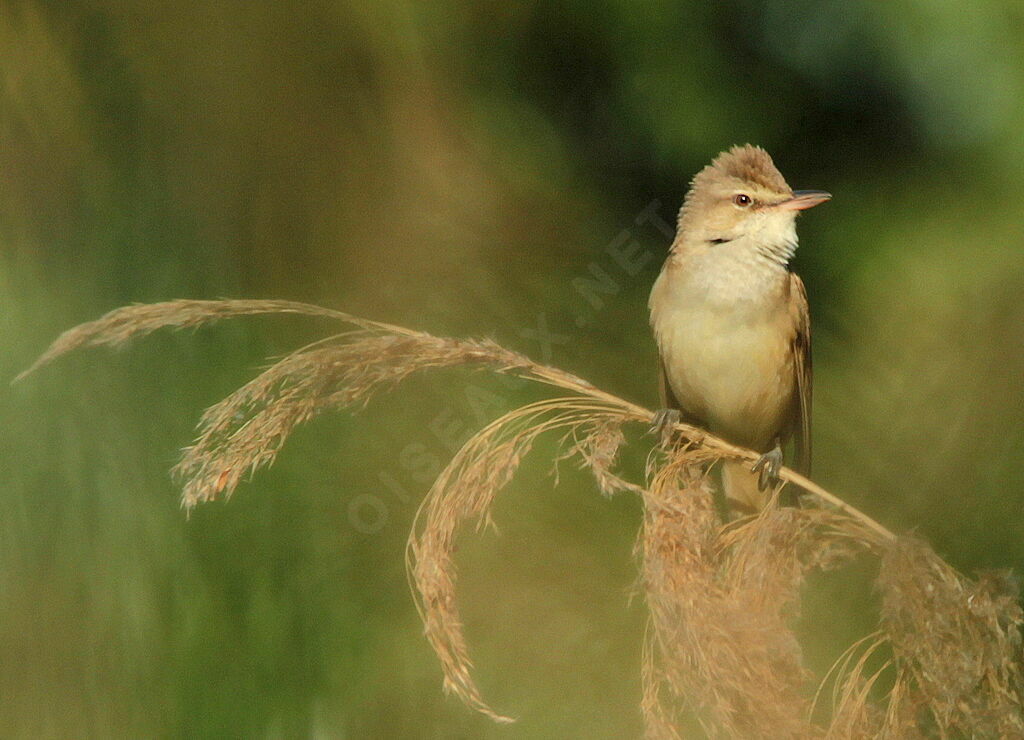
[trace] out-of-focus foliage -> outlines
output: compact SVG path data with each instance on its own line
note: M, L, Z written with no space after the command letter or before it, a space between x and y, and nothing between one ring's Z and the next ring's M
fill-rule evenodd
M766 146L793 186L827 188L836 199L803 217L797 267L809 287L815 323L815 477L893 528L914 528L962 570L1023 565L1022 422L1024 245L1018 195L1024 188L1024 8L1009 0L960 5L909 0L893 2L410 2L200 3L4 0L0 19L0 379L13 378L60 330L127 302L222 295L303 299L444 334L485 335L644 403L655 404L655 352L647 331L645 299L669 240L644 209L671 222L690 176L720 150L746 140ZM527 391L457 373L420 379L354 417L316 422L294 439L275 468L242 488L230 503L201 507L186 521L166 472L191 436L197 413L250 376L253 363L302 343L322 328L276 319L148 339L127 353L79 355L0 395L0 736L49 736L623 737L637 734L642 610L629 602L639 507L625 496L604 502L586 477L564 469L555 487L542 448L498 505L499 537L468 538L460 550L465 625L485 694L522 721L498 728L445 698L405 582L401 549L419 498L456 444L474 427L528 397ZM813 583L802 618L808 653L823 667L870 623L873 597L849 574ZM580 291L603 275L605 292Z

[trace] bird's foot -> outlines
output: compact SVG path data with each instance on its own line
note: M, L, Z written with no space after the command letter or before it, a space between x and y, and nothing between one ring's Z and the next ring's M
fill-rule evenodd
M763 491L776 486L781 481L778 475L783 463L783 455L780 444L777 442L774 448L770 451L761 455L751 468L751 472L759 474L758 483L759 490Z
M659 439L662 446L668 447L674 438L674 426L681 420L681 412L677 409L672 409L664 408L656 412L652 418L650 433L656 435Z

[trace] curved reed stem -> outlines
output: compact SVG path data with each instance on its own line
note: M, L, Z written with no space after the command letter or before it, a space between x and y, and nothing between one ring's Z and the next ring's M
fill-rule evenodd
M666 456L652 451L643 485L621 478L615 469L626 423L650 425L654 412L559 369L541 364L492 342L444 338L315 306L287 301L185 301L123 307L64 333L18 379L76 348L119 345L160 328L188 328L235 316L283 313L341 322L356 327L289 353L202 415L198 437L177 466L187 506L230 494L244 475L271 463L293 429L327 410L362 408L373 395L422 370L459 366L511 375L557 389L560 394L507 412L468 440L438 477L418 511L406 553L409 576L426 635L442 664L445 688L497 722L512 721L486 705L475 684L455 597L455 540L464 522L489 525L492 503L542 433L559 433L561 458L572 457L591 470L603 494L629 490L640 497L645 515L637 549L650 620L645 646L643 709L650 736L676 737L673 720L680 710L692 712L710 734L768 737L923 737L921 728L937 727L945 737L982 727L979 736L1024 736L1024 674L1020 628L1024 620L1011 579L995 576L967 579L919 542L901 537L802 474L783 467L780 479L806 491L824 506L793 510L770 506L757 515L723 525L715 513L706 473L708 464L726 458L755 462L759 455L683 422L674 426L682 444ZM844 653L823 680L833 677L833 717L828 728L811 724L820 693L812 703L803 690L807 676L789 623L807 571L832 567L866 551L881 562L877 585L882 596L878 631ZM882 709L871 695L881 675L891 667L895 680ZM884 646L893 656L868 675L869 658Z

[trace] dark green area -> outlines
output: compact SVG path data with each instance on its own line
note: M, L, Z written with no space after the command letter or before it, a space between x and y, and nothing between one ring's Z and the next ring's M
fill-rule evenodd
M123 304L183 297L297 298L448 335L488 336L644 404L656 403L655 358L644 302L670 240L650 221L636 223L647 206L671 223L692 173L734 142L763 144L794 187L828 189L836 198L801 219L797 267L809 288L815 324L815 478L896 530L915 529L961 570L1024 565L1023 243L1019 200L1024 184L1024 7L1009 0L960 5L917 2L581 2L140 2L5 0L0 12L0 386L29 364L60 331ZM497 506L500 535L467 536L459 551L465 625L485 697L521 722L497 727L442 695L439 668L424 639L404 577L403 546L416 506L455 440L536 393L459 371L417 378L356 416L321 418L297 434L273 468L242 487L231 502L203 505L187 520L167 473L202 410L251 376L257 366L327 330L299 319L248 319L196 332L152 336L121 353L81 352L0 394L0 731L3 737L628 737L640 734L638 673L643 610L631 596L639 505L627 497L605 501L588 478L564 465L556 487L550 474L550 446L541 445ZM810 662L821 668L871 625L870 575L859 571L814 579L801 623ZM631 275L607 251L625 231L637 244L642 266ZM611 279L609 291L588 302L578 285L598 273ZM542 322L557 337L546 347L528 334Z

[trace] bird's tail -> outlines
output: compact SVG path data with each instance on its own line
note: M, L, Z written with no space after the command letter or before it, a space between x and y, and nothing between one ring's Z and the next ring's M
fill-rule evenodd
M745 512L752 513L760 512L767 503L771 490L761 491L758 486L759 474L750 471L751 463L744 461L727 460L722 462L722 483L725 496L731 506Z

